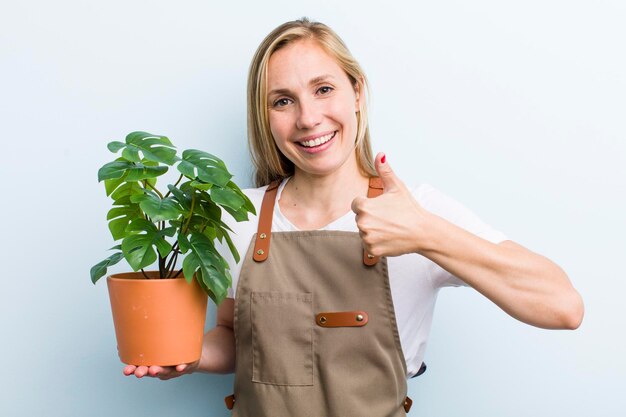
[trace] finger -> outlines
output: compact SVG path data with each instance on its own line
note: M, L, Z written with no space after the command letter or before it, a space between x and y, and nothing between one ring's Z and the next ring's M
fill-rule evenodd
M354 213L358 215L362 210L362 206L365 201L368 200L364 197L360 196L354 199L351 204L351 209Z
M155 377L160 375L166 372L165 368L164 368L160 366L150 366L148 370L148 374L153 377Z
M141 378L146 375L148 371L148 367L146 366L138 366L134 373L137 378Z
M181 373L185 371L187 367L187 364L179 364L181 365L177 365L175 369L176 369L176 371Z
M135 371L137 367L133 365L127 365L123 370L124 375L128 376L132 375Z
M401 188L401 181L396 176L386 159L386 155L382 152L377 154L375 161L375 168L377 172L383 183L384 193L386 193L390 191L394 191Z

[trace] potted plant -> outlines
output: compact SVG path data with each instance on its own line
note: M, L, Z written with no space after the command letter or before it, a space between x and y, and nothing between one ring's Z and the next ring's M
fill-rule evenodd
M216 239L227 244L235 260L239 263L239 255L229 235L230 228L221 220L222 208L237 221L248 221L248 213L256 214L251 202L234 182L223 161L211 154L193 149L185 150L179 158L174 146L167 137L138 131L127 134L125 142L113 141L107 145L112 153L122 153L117 159L102 166L98 172L98 180L104 183L107 195L113 199L113 206L106 215L112 237L120 243L113 247L114 253L91 268L91 279L94 284L107 273L107 268L125 259L134 272L110 275L107 280L120 358L124 363L140 365L171 365L192 362L200 358L208 295L218 305L225 298L231 282L227 264L214 245ZM180 175L175 183L167 185L166 190L157 188L157 179L175 166ZM145 269L156 263L159 268L151 272ZM182 260L182 268L178 267L178 260Z

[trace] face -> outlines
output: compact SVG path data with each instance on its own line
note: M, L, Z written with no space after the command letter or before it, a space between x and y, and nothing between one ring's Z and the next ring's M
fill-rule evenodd
M356 113L359 109L359 95L346 74L333 58L324 51L315 41L304 40L296 42L276 51L270 58L268 64L268 113L271 132L279 149L295 166L296 175L303 173L319 176L324 176L343 170L358 169L354 150L357 130L357 117Z

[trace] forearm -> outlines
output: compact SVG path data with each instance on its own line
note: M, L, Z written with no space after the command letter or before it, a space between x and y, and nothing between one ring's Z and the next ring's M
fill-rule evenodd
M499 244L495 244L474 235L436 215L431 215L428 220L427 239L423 239L418 252L459 278L491 300L514 318L537 327L550 328L577 328L582 318L582 300L561 268L550 260L509 241Z
M222 325L218 325L206 333L204 338L201 358L197 370L198 372L226 374L234 372L235 366L235 342L233 328Z

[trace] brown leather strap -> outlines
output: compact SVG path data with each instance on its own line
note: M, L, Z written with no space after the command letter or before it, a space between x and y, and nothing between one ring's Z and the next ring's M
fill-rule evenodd
M368 193L367 198L373 198L377 197L383 193L383 185L382 180L378 177L371 177L369 183ZM378 262L379 258L372 255L368 254L364 248L363 257L363 261L365 265L369 266L373 266Z
M345 312L323 312L316 315L316 322L319 326L328 328L333 327L361 327L366 325L368 321L368 314L364 311L349 311Z
M259 221L253 256L254 261L258 262L262 262L266 260L269 254L272 220L277 192L280 181L280 179L271 183L266 190L262 203L259 217Z
M227 396L224 400L227 408L228 410L232 410L234 406L235 402L235 397L233 393L232 395Z
M407 414L411 408L413 402L408 396L405 398L404 405L404 409Z

